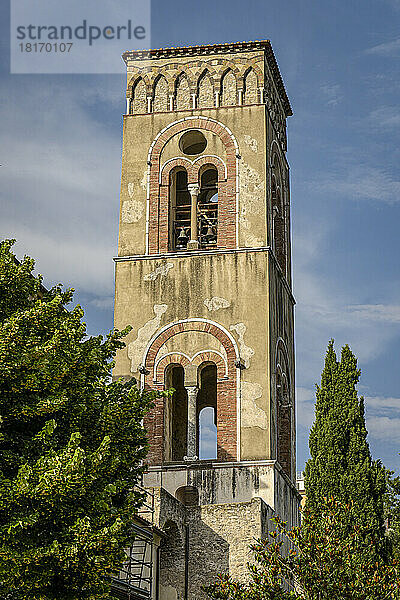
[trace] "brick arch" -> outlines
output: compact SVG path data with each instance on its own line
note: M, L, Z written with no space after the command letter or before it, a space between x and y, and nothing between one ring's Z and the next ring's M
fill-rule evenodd
M279 338L276 345L275 356L275 363L276 369L280 368L282 375L285 374L288 383L289 391L291 388L290 376L289 365L289 357L287 348L285 343L282 338Z
M182 76L186 77L189 87L191 93L194 93L195 89L193 78L193 74L192 73L188 67L184 65L180 65L179 67L179 71L176 72L173 78L173 88L176 92L176 88L179 81Z
M150 79L147 74L143 73L140 73L140 74L133 76L130 80L127 87L127 98L132 98L133 96L133 92L135 87L139 81L139 80L143 80L145 84L147 93L147 95L151 95L152 91L152 83Z
M219 380L227 379L227 365L222 357L218 352L211 350L206 350L196 354L191 358L184 354L175 352L167 354L155 363L153 371L154 374L153 383L163 383L165 380L164 374L167 367L172 364L180 365L184 368L191 364L199 368L204 363L214 363L217 368L217 376Z
M223 68L217 72L215 79L218 89L221 85L222 80L225 75L226 75L228 71L232 71L236 78L237 83L240 77L241 73L241 72L238 66L238 65L231 61L227 60L223 62Z
M215 77L208 68L204 68L203 70L198 73L196 83L196 107L200 108L215 107L215 91L216 93ZM208 88L209 96L204 96L205 89L204 87L207 83L208 82L210 87Z
M154 84L162 75L167 81L169 89L169 93L173 93L172 92L174 88L174 79L171 74L170 70L166 67L157 67L157 68L156 72L152 73L152 82L153 86Z
M263 87L264 83L264 75L261 69L257 64L256 62L251 62L245 65L244 64L244 69L240 78L243 85L244 81L244 80L248 73L252 70L255 72L257 79L257 83L258 87Z
M216 365L217 371L217 379L220 380L227 378L226 372L227 373L225 362L221 355L216 352L211 350L207 350L197 354L191 361L194 366L200 367L204 363L212 363Z
M207 70L212 79L215 80L218 75L218 71L206 62L201 62L198 68L195 72L195 76L197 84L199 80L204 74Z
M160 184L163 186L169 186L169 176L172 170L178 167L184 167L188 174L188 183L198 183L200 180L200 174L204 166L210 165L215 167L218 173L218 184L223 183L226 179L226 165L218 156L202 156L192 161L184 157L177 157L170 159L162 165L160 177Z
M173 353L163 356L158 363L157 362L154 369L155 373L155 380L158 382L164 382L164 378L165 370L169 365L173 364L180 365L184 368L190 364L190 360L186 355L179 353Z
M144 384L145 389L152 389L161 391L165 389L164 373L169 360L182 364L189 358L178 352L170 354L174 358L162 357L157 366L157 380L154 382L154 368L159 350L167 341L183 332L203 332L213 335L224 347L227 357L227 368L221 371L221 357L215 352L211 350L204 350L193 358L195 362L205 363L205 359L217 363L217 433L218 459L222 461L236 461L238 457L237 414L237 371L235 363L239 356L236 343L230 333L217 323L200 319L189 319L184 321L171 323L155 334L149 344L144 354L143 361L145 367ZM145 424L148 434L150 450L148 456L148 464L161 464L165 459L164 439L165 435L164 427L166 406L166 400L163 396L155 400L154 406L145 417Z
M210 131L219 137L224 145L227 159L226 191L223 198L219 199L219 230L224 233L220 237L219 247L228 248L236 248L237 240L238 196L238 189L236 180L238 145L232 133L221 123L215 120L199 116L182 119L171 124L162 130L157 136L150 147L148 155L149 186L148 199L148 238L146 242L146 250L150 255L168 251L168 240L169 236L168 221L168 196L160 186L161 154L166 143L174 136L189 129L196 129Z
M188 177L188 184L197 182L197 171L193 164L190 160L183 157L178 157L169 160L162 166L161 173L161 180L160 182L161 186L166 187L167 196L168 194L169 178L171 171L178 167L183 167L187 171ZM163 189L160 192L160 198L164 196Z
M282 152L280 147L277 141L275 139L271 141L270 152L270 157L272 158L276 157L277 159L278 165L280 169L280 171L282 166L281 161L281 154ZM272 164L272 161L269 162Z
M198 94L199 86L199 85L201 81L204 77L208 77L210 80L212 85L213 91L214 93L216 89L216 87L215 80L217 76L217 72L214 70L210 68L206 66L196 72L196 91Z
M226 166L222 159L216 156L202 156L195 160L193 163L197 177L196 181L200 182L200 175L202 171L204 166L210 165L214 166L217 170L218 174L218 186L223 183L226 179ZM224 191L219 189L219 193L220 193Z

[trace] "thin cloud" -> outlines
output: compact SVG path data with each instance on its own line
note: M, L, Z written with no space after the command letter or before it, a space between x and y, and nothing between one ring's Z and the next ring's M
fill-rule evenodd
M329 173L309 183L309 187L312 191L322 193L333 193L352 200L371 200L390 204L394 204L400 201L400 181L392 176L391 173L382 169L365 165L359 165L344 172Z
M371 124L376 126L379 128L394 128L400 126L400 112L398 107L389 106L385 106L377 109L371 112L369 116L369 120Z
M96 298L90 301L90 304L101 310L110 310L114 308L114 296L107 296L109 297Z
M329 106L336 106L342 101L344 97L339 84L324 84L320 88L326 104Z
M298 386L296 389L297 424L307 428L310 428L314 420L315 393L314 389Z
M400 398L391 397L375 396L373 397L369 396L365 396L364 399L367 410L377 410L380 412L389 410L390 411L395 410L400 412Z
M400 417L395 417L391 418L386 416L374 416L367 419L367 427L370 437L385 442L400 444Z
M297 302L296 311L296 332L297 344L301 351L297 353L297 371L299 379L301 401L305 393L308 400L313 394L313 386L318 380L323 367L324 356L329 338L335 338L337 350L345 343L349 344L363 366L381 355L389 344L400 334L400 306L390 301L375 304L365 303L354 288L347 289L339 279L330 280L327 274L321 277L320 262L326 251L326 242L332 233L327 227L321 232L316 225L316 236L308 236L305 228L298 234L295 229L294 244L294 291ZM305 426L310 418L305 416ZM300 421L304 417L299 413Z
M351 305L346 308L350 313L353 316L363 320L396 324L400 323L400 305L369 304L362 304L358 305Z
M112 257L115 253L119 203L118 199L120 171L120 133L117 127L112 131L102 120L101 102L113 106L115 102L114 92L108 90L115 78L98 80L93 78L86 88L81 79L78 83L53 84L51 97L41 82L33 78L30 83L28 96L19 89L23 81L15 79L8 95L0 108L0 118L3 124L2 215L0 226L0 238L17 238L16 252L20 256L26 253L36 259L38 272L43 274L48 285L59 282L100 298L109 298L113 292L113 268ZM96 95L100 100L94 104Z
M376 45L366 50L366 54L378 55L382 56L395 57L400 55L400 38L396 38L396 39Z

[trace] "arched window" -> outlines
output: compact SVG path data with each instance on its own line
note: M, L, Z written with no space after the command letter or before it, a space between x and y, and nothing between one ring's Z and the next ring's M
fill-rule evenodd
M217 438L216 415L215 409L211 407L204 407L199 414L199 456L200 460L211 459L217 459Z
M146 86L143 80L139 79L136 83L133 89L133 100L132 105L133 113L147 113L147 95Z
M278 366L276 378L276 391L277 413L277 460L286 474L291 478L292 474L291 468L292 462L292 410L289 387L287 377Z
M199 459L217 459L217 369L215 364L211 363L201 367L200 374L200 387L197 400L198 422Z
M184 168L179 168L170 172L169 193L169 198L170 216L169 220L170 226L170 242L169 244L170 250L180 250L185 249L189 240L190 232L191 198L188 186L188 177L187 172Z
M258 103L258 96L257 77L253 69L250 69L246 74L244 78L244 98L243 100L244 104L251 104Z
M153 112L161 112L168 111L169 106L168 105L168 84L164 76L159 76L155 83L154 89Z
M234 74L230 69L225 74L222 79L222 87L221 102L222 106L226 106L237 105L237 87L236 78Z
M275 255L284 275L286 275L286 242L285 238L286 234L285 227L285 216L284 207L281 194L281 190L278 186L275 173L273 173L271 181L271 197L273 226L273 247Z
M201 76L198 83L198 108L209 107L214 107L214 91L210 76L208 71L205 71Z
M205 248L217 245L218 221L218 173L215 167L207 167L203 171L200 178L200 191L198 199L199 239L200 247Z
M188 109L192 108L191 107L191 100L190 87L186 76L183 72L178 78L176 82L176 110Z
M182 461L187 452L187 438L188 404L187 393L184 384L184 368L180 365L169 365L165 375L166 389L174 388L174 393L168 400L168 407L166 412L165 433L165 455L167 461Z

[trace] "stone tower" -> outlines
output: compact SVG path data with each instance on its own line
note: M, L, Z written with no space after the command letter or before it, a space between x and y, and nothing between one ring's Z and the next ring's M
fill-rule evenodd
M297 524L299 498L295 485L295 441L293 297L291 287L289 169L286 159L286 118L292 113L270 41L161 49L123 54L127 69L127 109L124 118L119 242L116 263L115 327L133 326L125 349L118 354L114 373L115 377L136 377L143 387L160 390L175 388L173 396L159 400L146 419L150 447L145 485L154 492L156 523L164 532L158 567L161 600L202 599L201 585L214 580L217 572L228 572L239 578L245 577L249 542L265 534L274 511L291 524Z

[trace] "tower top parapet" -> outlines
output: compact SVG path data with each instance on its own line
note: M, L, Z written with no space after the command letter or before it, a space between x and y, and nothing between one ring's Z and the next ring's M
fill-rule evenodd
M228 43L174 47L170 47L154 49L133 51L127 51L123 53L122 57L128 68L133 61L166 59L173 58L210 55L235 54L246 52L262 51L265 55L265 60L273 79L285 111L286 116L291 116L293 113L289 100L270 40L258 40L256 41L248 41Z

